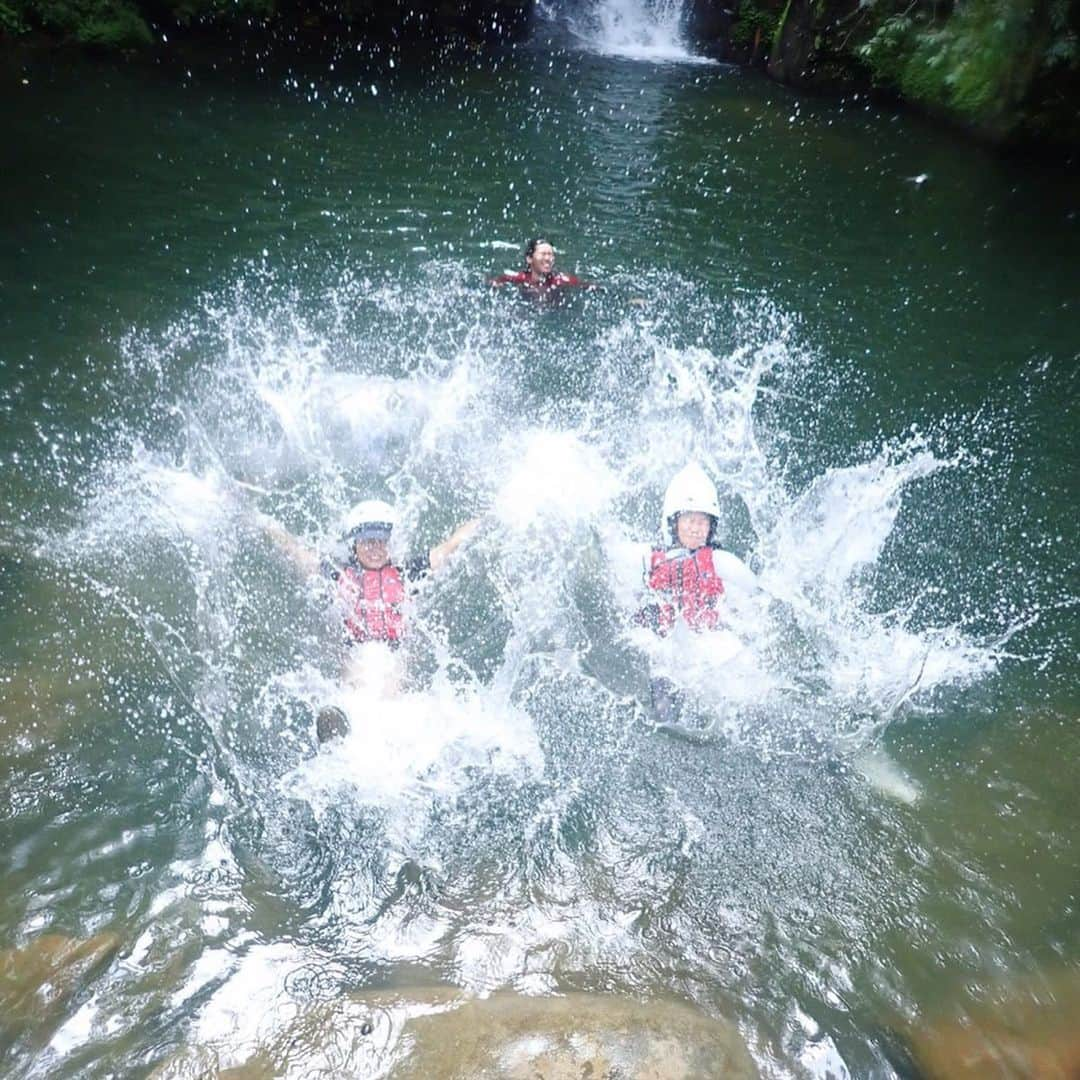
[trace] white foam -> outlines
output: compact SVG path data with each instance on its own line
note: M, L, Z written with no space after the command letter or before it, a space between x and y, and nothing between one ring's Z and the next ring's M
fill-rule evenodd
M854 765L857 771L875 788L882 793L906 805L913 805L918 802L921 796L921 787L909 777L890 756L880 749L875 749L859 755L855 760Z
M493 512L504 525L518 533L533 529L562 535L580 525L604 517L613 496L620 490L620 483L599 450L585 442L577 433L538 428L514 434L505 450L508 459L507 472L494 497Z
M569 20L570 29L586 47L602 54L652 62L714 63L710 59L696 55L689 49L684 36L685 6L682 0L595 0L592 4L577 12Z
M318 812L338 801L344 792L357 801L371 803L402 817L399 824L406 826L414 807L441 796L449 796L466 782L469 771L474 768L530 775L542 768L542 757L530 719L503 701L491 701L481 692L456 692L446 684L429 691L386 695L380 687L342 688L333 700L350 718L349 735L324 746L318 756L302 764L282 782L288 791L309 801Z

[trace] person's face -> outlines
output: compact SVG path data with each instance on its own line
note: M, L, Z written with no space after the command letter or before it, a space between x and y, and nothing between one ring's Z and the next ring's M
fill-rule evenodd
M389 563L389 548L387 539L378 538L356 539L354 546L354 553L357 561L361 567L367 570L380 570Z
M695 550L705 544L708 538L710 523L709 515L699 511L683 511L676 517L676 535L679 545L690 550Z
M540 243L535 248L532 255L528 256L526 261L531 271L539 275L543 276L551 273L555 262L555 251L550 243Z

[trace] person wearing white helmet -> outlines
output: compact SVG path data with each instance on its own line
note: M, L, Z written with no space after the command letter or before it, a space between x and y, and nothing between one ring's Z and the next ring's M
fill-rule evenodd
M304 572L313 575L319 573L334 583L336 600L342 612L346 644L365 648L351 648L342 674L346 682L393 695L399 688L402 664L388 655L397 651L406 635L404 604L414 582L442 569L457 549L477 529L478 519L473 519L458 527L447 539L423 555L399 565L390 559L390 537L399 520L395 508L381 499L368 499L355 504L345 517L343 535L349 553L343 564L318 555L267 515L257 515L261 526ZM339 709L324 709L318 716L317 731L320 742L348 731L348 721Z
M664 496L660 525L662 545L652 547L645 558L644 579L647 590L647 602L639 614L639 620L663 636L669 633L680 618L694 630L714 629L719 623L719 603L724 591L723 582L713 563L716 527L720 511L716 488L702 468L692 461L671 480Z
M723 573L735 577L740 585L753 582L753 574L737 557L719 549L716 538L720 509L716 487L700 465L691 461L673 477L665 493L660 520L661 544L650 547L644 558L645 599L635 618L638 623L649 627L661 636L667 636L682 621L694 632L716 631L722 624L722 602L725 592ZM675 721L682 706L682 696L668 679L657 678L650 681L654 706L662 722Z

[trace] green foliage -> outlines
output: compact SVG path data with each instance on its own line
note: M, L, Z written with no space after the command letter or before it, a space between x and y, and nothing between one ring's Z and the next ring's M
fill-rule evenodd
M0 0L0 34L10 34L26 29L39 29L60 39L99 47L128 48L150 44L154 36L150 28L188 27L195 33L239 32L240 37L285 27L284 41L296 41L295 32L317 32L326 26L325 37L333 27L345 34L397 35L404 30L417 39L464 32L481 37L496 24L495 14L501 15L500 25L525 28L530 0L307 0Z
M939 12L912 4L902 12L884 15L869 38L855 50L869 67L877 83L897 88L906 97L932 107L942 108L986 127L1008 126L1038 69L1077 62L1076 38L1069 26L1069 0L958 0L952 7Z
M877 85L899 87L905 67L915 49L918 30L913 19L905 13L886 18L877 28L870 40L857 48L855 53L869 65L874 80Z
M733 45L741 49L750 49L760 34L760 40L767 43L771 42L776 32L778 21L777 13L759 7L753 0L744 0L740 4L730 32L730 40Z
M1018 68L1024 63L1023 48L1029 36L1031 9L1030 0L969 0L957 9L941 29L929 31L919 36L912 54L901 76L900 88L913 99L949 105L963 113L978 117L1015 98L1013 87Z
M0 0L0 36L13 36L25 33L28 28L23 17L21 10L8 4L4 0Z
M182 25L198 22L238 21L252 19L264 20L275 12L275 0L0 0L0 31L10 34L33 26L56 36L92 47L119 49L136 48L152 44L154 38L147 20L166 17Z
M261 22L269 19L276 13L277 7L275 0L166 0L166 6L172 18L182 25L188 25L197 21L218 22L243 21L249 19L254 19Z
M102 0L92 6L92 10L86 20L77 27L75 35L81 44L111 48L128 48L152 44L153 37L147 24L133 7L117 0Z
M131 48L150 44L153 39L150 29L133 3L128 0L35 0L26 6L27 19L40 28L57 35L72 39L84 45L108 48Z

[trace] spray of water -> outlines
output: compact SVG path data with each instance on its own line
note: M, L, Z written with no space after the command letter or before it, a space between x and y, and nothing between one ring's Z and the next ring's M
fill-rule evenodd
M99 462L71 527L42 538L41 557L63 550L106 603L116 605L150 646L139 662L164 673L190 707L169 733L178 746L215 748L205 848L171 868L175 886L159 902L184 927L184 896L200 895L204 951L176 991L176 1010L198 1003L198 1031L244 1042L229 1001L253 971L296 972L325 946L314 927L333 927L333 954L394 963L440 956L453 980L481 991L523 978L522 987L546 989L552 976L544 957L571 953L579 966L632 963L642 946L630 923L605 909L609 868L669 837L674 866L708 834L674 776L632 778L638 740L653 740L649 676L666 675L688 698L684 735L728 745L759 762L854 758L873 749L884 727L914 709L932 718L940 700L987 678L1004 659L1002 643L1028 616L1015 608L1004 622L964 576L928 570L910 515L966 512L938 484L981 468L968 449L913 433L821 454L801 435L826 419L841 375L800 341L799 326L764 300L732 313L674 280L656 281L648 314L582 298L579 310L538 311L507 298L461 295L455 303L423 283L355 279L334 285L309 310L270 280L245 281L159 336L133 335L124 346L129 371L152 383L146 410L131 410ZM295 573L259 526L256 511L277 521L311 549L343 559L340 523L352 501L373 496L394 499L401 511L397 556L426 550L467 517L481 516L482 528L449 567L409 601L411 642L404 671L343 682L340 619L322 581ZM698 460L719 483L728 588L722 632L656 637L633 620L641 600L642 548L657 539L662 490L687 459ZM254 890L302 913L312 940L232 957L211 942L228 937L217 915ZM316 713L331 704L349 715L350 733L320 747L314 739ZM740 326L711 344L687 343L681 326ZM903 799L915 793L880 759L867 771ZM124 715L134 734L162 721L134 704ZM553 907L526 902L535 888L553 897Z
M994 669L998 653L968 636L958 620L934 623L912 599L882 607L879 583L907 499L945 474L973 467L962 451L943 456L918 434L894 439L853 464L827 467L793 490L775 448L782 436L763 419L770 400L796 393L816 375L789 322L763 304L752 319L761 339L725 352L678 344L648 320L623 317L595 327L587 395L560 393L559 356L549 353L546 416L533 413L537 391L505 351L518 328L501 329L479 305L458 315L473 322L456 344L434 327L408 362L371 373L370 342L352 340L342 363L343 326L313 328L294 309L283 315L207 301L207 313L153 345L155 357L196 342L202 359L183 402L169 405L172 443L152 448L136 428L103 468L76 540L85 560L126 575L125 591L220 681L233 684L238 703L287 670L298 646L321 696L338 671L320 637L338 616L316 602L321 585L285 580L286 603L301 612L301 645L266 630L262 653L244 642L245 623L282 593L282 570L254 523L254 510L273 516L314 549L342 559L338 525L351 502L362 496L394 497L403 512L401 543L422 550L461 519L480 513L486 523L470 551L417 601L413 615L429 678L457 666L472 693L514 685L514 667L540 649L577 655L628 647L640 653L640 669L677 677L720 728L767 744L784 724L870 738L903 705L928 701L938 687L964 684ZM742 560L730 562L725 633L657 638L631 624L641 590L641 544L655 539L658 498L670 476L688 459L701 460L724 494L724 542ZM371 305L384 318L436 313L422 290L357 283L332 296L335 312ZM618 671L591 673L609 708L626 686ZM483 625L460 656L459 623ZM131 365L146 366L148 345L132 338Z

